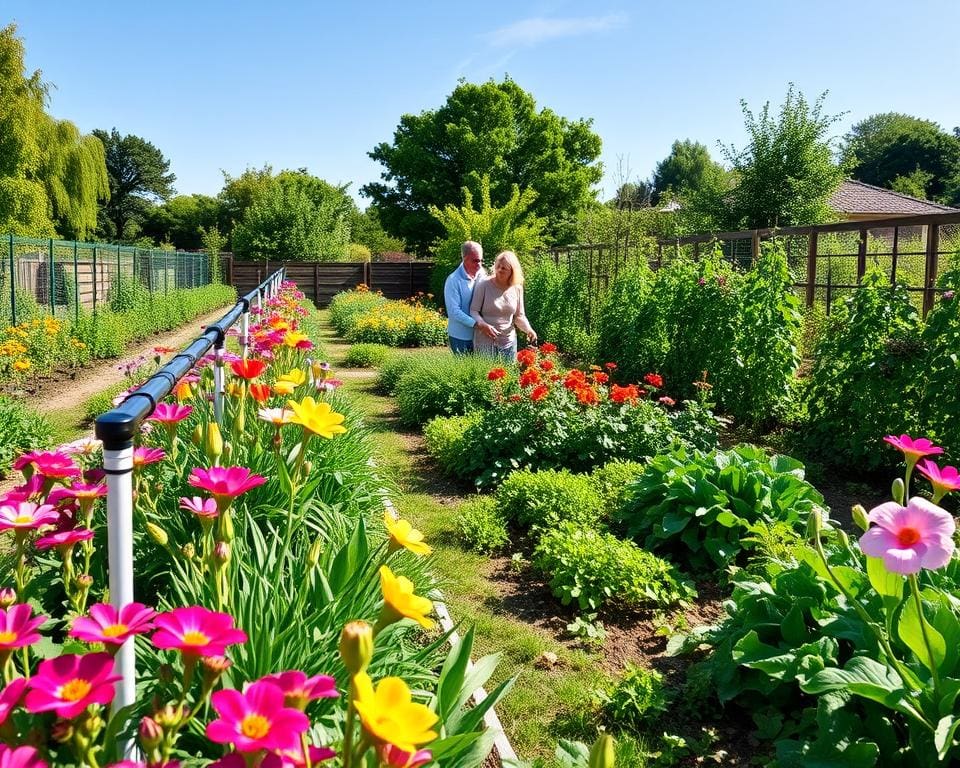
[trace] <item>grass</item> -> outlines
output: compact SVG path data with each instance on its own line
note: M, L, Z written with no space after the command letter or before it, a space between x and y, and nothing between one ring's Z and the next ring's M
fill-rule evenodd
M419 528L434 548L431 564L454 621L475 626L475 654L500 653L500 661L488 688L514 676L517 682L496 709L512 745L522 758L535 761L533 765L551 768L561 765L553 755L558 738L593 740L596 726L590 703L590 691L607 685L610 679L602 670L599 655L567 648L548 633L504 612L497 587L491 576L492 563L488 558L465 549L456 541L454 523L458 506L467 498L465 490L449 486L419 466L411 450L411 436L400 431L393 401L374 392L375 371L341 376L347 345L338 340L320 312L322 340L337 377L344 379L344 387L366 413L368 424L377 433L378 462L400 488L394 503L401 514ZM628 738L618 740L618 754L627 759L623 765L642 766L640 743ZM538 663L546 651L557 654L558 664L547 668Z

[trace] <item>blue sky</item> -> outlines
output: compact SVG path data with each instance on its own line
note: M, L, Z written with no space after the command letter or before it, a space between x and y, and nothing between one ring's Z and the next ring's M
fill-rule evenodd
M621 158L632 178L648 176L676 138L700 140L719 158L718 142L742 144L741 97L756 109L766 101L778 106L792 80L811 101L827 88L826 112L847 112L835 130L839 136L854 122L880 111L899 111L934 120L947 129L960 124L960 87L956 49L960 4L954 0L736 2L677 0L670 2L405 2L221 2L217 0L79 3L53 0L5 0L0 6L0 23L16 22L27 49L27 65L53 84L50 112L87 130L111 127L149 139L171 160L178 192L216 194L222 186L221 169L233 175L268 162L276 170L303 167L333 183L350 182L354 196L362 184L379 178L380 167L365 154L381 141L390 141L401 114L440 107L461 77L476 83L507 74L545 106L568 118L590 117L603 141L603 198L613 194Z

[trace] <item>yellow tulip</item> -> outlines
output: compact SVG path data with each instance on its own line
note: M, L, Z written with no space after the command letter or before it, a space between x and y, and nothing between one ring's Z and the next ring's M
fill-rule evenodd
M294 412L290 419L290 423L299 424L307 431L329 439L335 435L345 433L346 429L342 424L344 420L343 415L333 411L329 403L324 401L318 402L309 396L304 398L299 402L292 400L288 401L288 407Z
M384 600L384 605L377 623L378 630L402 618L409 618L418 622L424 629L431 629L436 623L426 616L433 608L433 604L429 599L418 596L414 593L414 584L404 576L395 576L389 567L385 565L380 567L381 588Z
M403 519L395 519L389 511L384 513L384 523L390 538L389 551L395 551L404 548L417 555L430 555L432 548L423 541L424 537L420 531L412 527L411 523Z
M353 704L365 730L373 740L390 744L400 750L410 753L416 752L418 746L433 741L439 735L432 728L438 721L438 716L424 704L413 702L410 689L400 677L388 677L379 681L375 689L370 678L364 671L353 677L354 697Z

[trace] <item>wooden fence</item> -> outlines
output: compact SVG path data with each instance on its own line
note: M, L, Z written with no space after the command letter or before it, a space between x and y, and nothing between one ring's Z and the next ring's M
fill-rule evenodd
M317 262L295 261L243 261L234 259L226 263L225 278L241 295L252 290L270 273L281 267L285 268L287 278L295 282L306 297L321 307L328 305L333 296L340 292L354 288L360 284L366 284L372 291L381 291L386 298L397 299L408 298L420 292L428 293L433 263L428 261L406 262Z

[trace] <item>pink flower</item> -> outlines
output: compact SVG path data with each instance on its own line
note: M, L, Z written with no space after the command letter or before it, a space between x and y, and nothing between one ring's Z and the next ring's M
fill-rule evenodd
M12 712L20 703L28 681L24 678L16 678L9 683L0 693L0 724L4 723Z
M106 496L108 491L106 485L101 483L88 483L74 482L70 487L62 489L64 496L80 499L88 499Z
M13 469L22 470L27 478L36 472L48 478L67 478L79 475L81 470L69 455L61 452L33 451L20 456L13 464Z
M48 525L54 525L57 521L59 514L53 506L48 504L39 505L33 502L22 501L12 505L0 506L0 531L12 529L24 530L35 529Z
M154 645L162 649L176 649L188 655L203 656L223 656L227 645L246 642L247 636L245 632L233 626L234 619L227 614L211 611L199 606L176 608L155 618L157 630L151 638Z
M884 441L892 445L903 453L909 464L915 464L918 459L927 455L934 455L943 453L943 448L933 445L930 440L923 438L914 439L904 434L898 437L891 435L883 437Z
M929 480L934 489L935 494L940 497L952 491L960 490L960 474L956 468L951 466L940 467L932 461L925 459L918 463L917 470Z
M97 642L112 646L120 646L129 638L146 632L153 628L153 619L156 615L153 609L139 603L131 603L123 606L119 612L112 604L93 604L89 609L89 617L82 616L75 619L68 635L87 642Z
M302 746L298 744L295 749L290 749L268 753L261 764L260 768L303 768L306 764L303 754ZM309 750L311 766L336 756L336 752L329 748L310 745Z
M14 748L6 745L0 744L0 768L48 768L48 764L41 758L38 752L34 747L28 746L23 746Z
M207 518L212 518L218 516L218 508L215 500L211 498L203 499L197 496L192 497L181 497L179 507L200 517Z
M91 540L94 536L94 531L84 528L78 528L70 530L57 532L40 538L35 542L36 548L42 550L56 548L62 550L71 548L79 542Z
M284 692L272 682L261 680L250 685L242 692L232 689L217 691L211 698L212 705L220 717L207 725L206 734L211 741L223 744L233 744L238 752L254 752L262 749L273 750L296 750L300 735L309 728L309 720L301 711L284 706Z
M921 568L938 569L947 564L952 556L954 545L952 538L955 528L953 517L943 509L920 497L912 497L905 508L892 501L881 504L870 511L867 519L874 524L860 537L860 546L865 555L882 558L886 569L891 572L907 575L917 573Z
M164 459L166 453L161 449L157 448L137 447L134 452L133 463L136 470L146 465L156 463Z
M381 761L387 765L397 768L417 768L429 762L433 759L431 750L422 749L412 753L402 750L391 744L385 744L380 750L380 755Z
M335 678L325 675L318 675L309 677L303 672L294 670L265 676L263 680L272 682L278 686L284 694L285 700L285 706L292 707L303 711L309 702L321 698L336 698L339 694L336 688Z
M665 406L670 407L674 406L676 404L674 399L668 396L663 396L658 399L659 403Z
M32 607L27 604L15 604L6 609L0 609L0 650L8 650L30 645L40 640L41 636L36 630L47 620L46 616L40 615L31 619Z
M266 478L252 473L247 467L212 467L208 469L195 468L188 479L188 483L192 486L208 492L217 499L218 503L231 500L251 489L262 485L266 482Z
M112 657L105 652L83 655L64 655L41 662L38 672L29 681L29 690L26 695L25 706L28 711L34 713L53 711L61 718L74 718L92 704L107 704L113 701L115 690L113 684L121 678L113 673L114 665Z
M175 424L189 417L193 410L193 406L173 403L160 402L155 408L148 420L166 424Z

